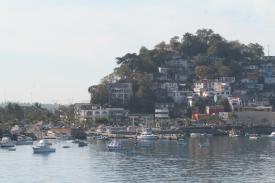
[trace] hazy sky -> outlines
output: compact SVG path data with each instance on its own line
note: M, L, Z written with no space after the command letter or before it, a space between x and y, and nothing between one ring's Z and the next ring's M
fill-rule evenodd
M115 66L115 57L120 56L128 52L137 52L141 46L152 47L163 40L167 41L175 35L181 36L186 32L194 33L198 28L210 28L230 40L239 40L244 43L255 42L262 44L266 49L269 44L271 55L275 55L275 0L269 0L111 0L6 0L0 1L0 102L5 101L67 103L90 100L87 89L90 85L97 84L101 78L112 71Z

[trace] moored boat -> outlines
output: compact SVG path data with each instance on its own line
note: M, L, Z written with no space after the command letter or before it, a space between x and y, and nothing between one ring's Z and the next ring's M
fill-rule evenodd
M141 134L137 136L137 139L142 140L157 140L158 138L158 136L154 134L153 134L151 130L145 129L147 130L144 130Z
M16 145L11 141L10 137L3 137L0 143L0 146L3 148L8 148L13 147Z
M257 140L259 137L259 135L257 134L250 134L249 137L250 140Z
M108 145L107 147L109 151L113 151L120 150L122 149L122 145L121 142L120 142L115 139L109 144Z
M33 146L33 152L36 153L47 153L54 152L57 150L54 148L50 147L51 145L48 141L47 139L42 139L42 141L41 139L37 145Z

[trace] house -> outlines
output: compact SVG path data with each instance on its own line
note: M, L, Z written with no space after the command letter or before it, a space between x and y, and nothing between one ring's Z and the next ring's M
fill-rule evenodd
M206 106L205 110L206 108L206 114L208 115L219 114L220 112L224 112L224 107L221 105L218 105L214 106Z
M83 106L82 108L81 105L79 110L79 105L81 104L77 104L75 108L75 116L79 121L94 120L102 118L105 118L109 120L116 121L121 120L126 117L127 117L129 111L124 109L125 108L106 108L98 105L86 104L82 104Z
M170 117L170 113L173 109L174 108L174 104L172 103L156 103L155 106L155 119L169 119Z
M132 123L133 127L136 124L141 124L145 125L144 124L148 127L151 123L151 128L152 126L152 125L154 122L154 114L129 114L128 119L129 117L129 122Z
M240 110L242 106L242 102L241 98L237 97L229 97L227 98L229 103L229 104L232 111L239 111Z
M133 87L132 83L112 83L108 85L109 95L109 101L112 106L116 106L118 107L128 105L133 95Z
M216 95L222 97L222 98L226 98L230 96L231 94L231 87L229 83L215 82L214 83L214 90Z

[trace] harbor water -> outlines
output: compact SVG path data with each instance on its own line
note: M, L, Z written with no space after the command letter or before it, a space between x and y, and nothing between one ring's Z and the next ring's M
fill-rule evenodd
M56 149L56 153L44 154L33 154L32 146L16 146L16 151L9 151L6 149L0 149L0 182L7 183L111 183L120 183L133 182L140 183L144 182L148 183L173 182L201 182L205 183L209 182L242 182L244 183L275 182L275 141L267 137L260 138L256 140L251 140L246 137L206 137L188 138L183 144L176 141L161 140L153 141L143 141L135 143L133 140L124 140L123 143L126 149L116 152L109 152L106 147L107 142L101 141L92 141L85 147L78 147L78 145L65 141L52 141L53 145ZM208 142L208 146L201 146L200 144ZM61 148L65 145L69 145L71 148Z

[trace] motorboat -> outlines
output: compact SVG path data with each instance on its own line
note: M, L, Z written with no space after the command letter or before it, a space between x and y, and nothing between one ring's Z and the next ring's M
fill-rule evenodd
M275 138L275 131L274 131L268 136L274 138Z
M110 144L109 143L107 147L109 151L114 151L123 149L122 148L122 146L121 142L117 141L118 140L113 140Z
M241 135L235 130L233 129L229 131L229 137L240 137Z
M70 146L68 145L63 145L62 148L70 148Z
M250 134L249 137L250 140L257 140L259 137L259 135L255 134Z
M15 145L12 141L10 137L3 137L0 143L0 146L3 148L8 148L16 146Z
M41 140L40 140L38 144L35 146L33 146L33 152L36 153L47 153L54 152L57 150L54 148L50 147L51 145L48 141L47 139L43 139Z
M17 138L16 145L33 145L33 139L30 137L24 137L20 136Z
M142 140L157 140L158 138L159 137L151 132L153 131L146 129L148 130L144 130L141 134L142 135L137 136L137 139Z
M200 137L202 135L199 133L190 133L190 137Z

